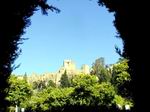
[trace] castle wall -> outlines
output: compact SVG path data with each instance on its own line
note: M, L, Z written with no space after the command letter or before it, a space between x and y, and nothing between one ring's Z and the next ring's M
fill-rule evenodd
M63 65L56 73L44 73L43 75L37 74L35 73L30 76L28 76L28 81L29 83L33 83L35 81L44 81L49 82L47 81L52 80L55 84L59 85L60 84L59 80L60 81L62 74L64 74L65 70L66 71L69 78L71 78L76 75L79 74L83 73L84 74L90 74L90 70L89 66L84 64L81 68L81 69L78 70L76 67L75 63L71 60L64 60Z

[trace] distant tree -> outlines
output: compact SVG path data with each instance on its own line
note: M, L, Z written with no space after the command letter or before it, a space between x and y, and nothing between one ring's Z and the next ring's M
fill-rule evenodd
M32 85L33 85L33 89L39 90L40 91L46 88L46 81L40 80L36 81L34 81Z
M106 67L105 64L104 58L102 57L97 59L96 59L92 66L91 74L94 75L96 75L99 79L100 84L101 82L105 82L110 80L110 76L109 72Z
M42 81L38 81L38 90L42 90L46 88L46 81L40 80Z
M27 83L28 79L26 71L23 77L23 78Z
M64 74L62 74L60 81L60 87L64 88L65 87L70 87L71 84L67 74L67 71L65 70Z
M32 86L33 90L38 89L38 82L36 81L35 80L32 84Z
M48 87L56 87L56 84L53 82L55 81L49 80L47 86Z

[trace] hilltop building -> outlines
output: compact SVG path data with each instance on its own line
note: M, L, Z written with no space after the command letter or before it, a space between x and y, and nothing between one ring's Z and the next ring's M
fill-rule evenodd
M75 62L71 60L64 60L63 63L63 65L58 69L59 70L53 73L45 73L41 75L39 74L33 73L32 75L28 76L28 82L31 83L35 82L36 81L42 81L49 82L47 81L51 80L57 85L61 84L60 83L59 81L60 81L62 74L66 71L69 78L73 77L74 76L82 73L85 74L90 74L90 67L87 65L86 64L82 65L81 69L77 69L76 66Z

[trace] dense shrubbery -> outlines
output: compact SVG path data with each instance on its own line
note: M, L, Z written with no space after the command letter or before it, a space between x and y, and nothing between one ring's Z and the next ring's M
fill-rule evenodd
M98 77L95 75L77 74L71 81L70 79L71 85L70 87L65 87L61 85L58 87L49 85L40 90L34 90L37 88L31 88L32 85L28 84L26 80L24 79L18 79L14 76L13 75L10 79L11 85L10 92L8 98L11 103L12 106L19 105L20 107L24 107L28 112L59 112L64 112L71 111L69 112L84 111L90 112L94 111L96 112L100 111L104 112L109 111L113 112L115 107L119 104L121 106L120 109L124 109L125 104L130 104L128 105L133 106L132 100L127 97L125 92L127 92L123 90L124 94L119 94L121 93L120 86L124 87L124 83L127 81L130 81L130 76L127 71L128 66L126 65L127 61L125 60L121 60L121 61L113 66L112 72L113 74L111 78L113 80L109 81L104 81L100 82ZM126 72L126 75L123 74ZM126 86L125 89L127 89Z

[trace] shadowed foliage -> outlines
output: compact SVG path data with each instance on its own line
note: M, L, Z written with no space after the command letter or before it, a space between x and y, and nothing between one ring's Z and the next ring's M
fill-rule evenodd
M20 45L24 39L20 37L25 33L24 30L24 29L30 25L30 18L38 8L40 6L43 13L43 14L47 14L46 10L50 9L51 11L55 11L59 12L60 11L56 8L47 4L46 5L46 0L4 0L0 5L1 16L0 19L0 109L1 111L5 111L5 108L7 104L7 102L5 99L6 96L8 92L8 85L9 87L8 80L10 75L12 71L12 70L16 68L13 63L15 62L13 61L17 58L21 51L18 47L19 43Z
M148 15L149 13L145 4L149 4L144 1L143 2L135 0L99 0L99 4L104 5L108 8L110 12L113 12L115 17L114 24L119 34L123 41L124 47L122 55L129 60L129 67L130 67L129 71L131 75L132 81L131 85L134 98L135 102L135 108L134 108L136 112L145 112L150 109L148 109L148 104L146 100L148 101L148 82L149 65L148 61L149 57L148 52L149 51L148 46L148 42L149 33L147 30L149 20ZM15 66L13 65L14 61L18 56L21 51L18 47L19 44L21 44L23 39L21 37L24 33L24 29L30 25L30 18L37 9L40 6L44 15L48 9L53 10L60 11L56 8L48 5L45 0L3 0L0 5L1 16L0 19L0 111L5 111L6 103L5 98L8 92L8 85L9 87L8 80L10 75ZM140 6L145 6L144 8L142 7Z
M147 91L148 87L148 77L149 69L149 65L147 60L149 59L148 52L148 36L149 38L148 25L149 21L147 17L148 15L148 7L146 6L147 2L146 1L128 0L99 0L98 4L103 6L103 5L107 7L109 12L113 12L115 17L114 24L118 32L118 37L122 38L124 46L122 56L128 59L129 59L129 71L131 75L132 81L130 86L132 87L133 97L135 102L135 106L134 111L137 112L143 112L149 110L147 100L148 102L148 96L149 96Z

